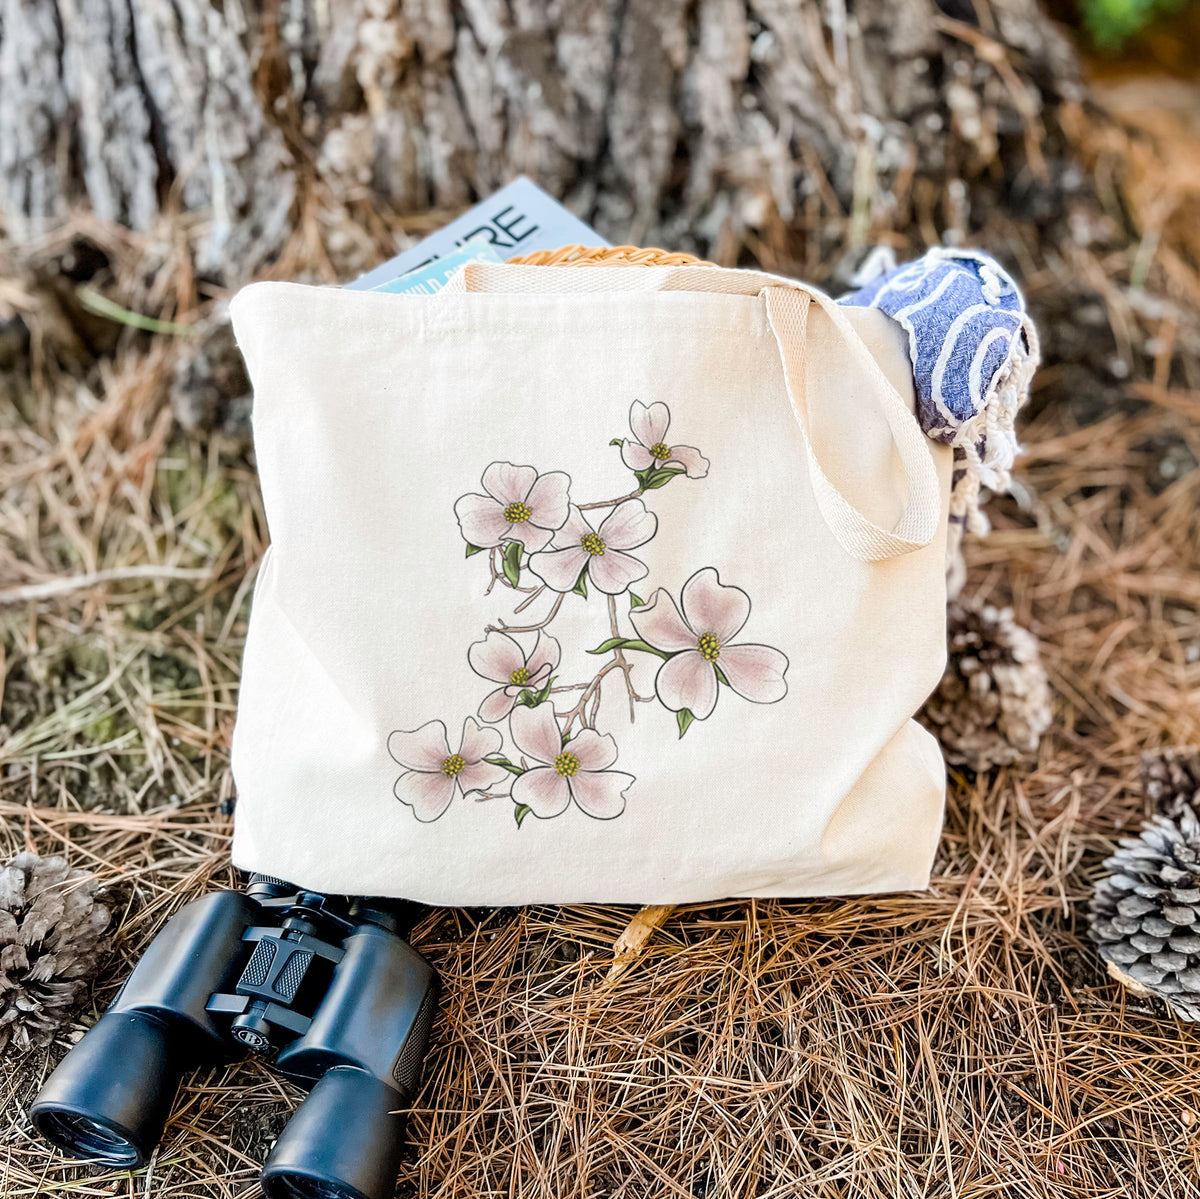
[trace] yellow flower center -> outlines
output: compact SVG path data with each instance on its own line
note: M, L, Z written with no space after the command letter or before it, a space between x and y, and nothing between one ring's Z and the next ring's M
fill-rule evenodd
M668 459L671 455L671 448L664 443L659 442L649 448L649 452L651 456L660 461Z
M443 773L450 777L457 777L465 768L466 764L465 760L461 754L456 753L447 757L443 760L441 768Z
M532 512L530 507L525 502L512 502L504 509L504 517L508 522L516 524L526 522L531 518Z
M564 751L557 756L554 762L554 770L560 776L572 777L577 774L580 766L578 757L570 751Z
M595 533L587 533L581 539L581 544L590 555L597 556L604 554L606 546L606 543Z
M705 633L698 639L698 648L703 657L710 662L715 660L719 657L721 645L719 638L713 633Z
M528 669L524 666L513 671L510 675L510 683L513 685L522 685L528 682L530 677Z

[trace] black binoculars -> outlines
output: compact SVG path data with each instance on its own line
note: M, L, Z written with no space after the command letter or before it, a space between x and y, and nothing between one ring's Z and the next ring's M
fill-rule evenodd
M52 1073L29 1111L40 1134L69 1153L100 1165L134 1170L145 1164L162 1134L180 1079L190 1069L227 1058L238 1047L269 1056L280 1072L310 1091L275 1143L261 1176L266 1199L391 1199L399 1169L406 1109L418 1087L439 989L436 971L400 937L403 904L379 900L330 898L263 875L252 875L246 892L214 892L180 910L153 941L105 1014Z

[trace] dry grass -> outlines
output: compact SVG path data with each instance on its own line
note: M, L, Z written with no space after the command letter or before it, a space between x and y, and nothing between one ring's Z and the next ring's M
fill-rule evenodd
M1185 306L1196 280L1183 251L1100 259L1079 253L1045 269L1017 231L1001 230L1037 304L1050 311L1069 279L1085 278L1103 299L1105 328L1136 368L1100 418L1050 370L1028 426L1019 500L994 503L995 533L972 549L970 590L1009 602L1040 637L1059 699L1036 768L953 778L941 856L928 894L811 902L733 902L678 910L625 971L610 979L613 951L634 910L593 907L428 912L413 939L441 970L446 989L399 1194L537 1199L678 1197L1182 1197L1200 1195L1200 1038L1108 982L1082 934L1081 908L1100 858L1144 812L1133 782L1143 749L1200 740L1200 370L1174 319L1131 304L1124 286L1132 266ZM108 884L119 919L116 952L79 1023L90 1024L157 926L182 902L230 882L227 750L250 585L266 536L251 466L233 447L200 446L172 433L162 400L173 353L167 342L130 333L85 385L35 355L34 382L0 418L0 624L5 664L0 736L0 856L28 845L91 865ZM0 1080L0 1193L6 1196L254 1196L259 1163L298 1095L253 1062L217 1068L188 1082L151 1172L137 1177L71 1166L30 1135L22 1110L70 1037L47 1053L5 1062ZM1128 348L1150 336L1159 348L1148 365ZM179 261L160 249L158 268L178 281ZM185 321L194 286L176 286Z

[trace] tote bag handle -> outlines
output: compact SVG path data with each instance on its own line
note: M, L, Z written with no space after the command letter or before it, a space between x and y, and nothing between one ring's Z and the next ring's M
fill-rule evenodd
M847 554L861 561L884 561L928 546L936 535L942 511L940 487L929 444L913 415L841 309L822 292L791 280L759 272L700 266L654 267L591 267L569 270L556 267L497 264L469 264L453 277L439 295L474 292L579 294L624 291L686 290L761 297L778 346L786 388L805 449L814 497L827 525ZM854 364L865 372L882 406L907 481L907 504L893 529L882 528L857 509L828 477L820 463L812 441L808 405L807 319L813 302L828 316L843 340Z

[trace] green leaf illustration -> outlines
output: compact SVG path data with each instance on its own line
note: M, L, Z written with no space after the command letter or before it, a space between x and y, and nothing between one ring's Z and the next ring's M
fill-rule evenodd
M466 546L465 558L469 558L474 555L483 552L483 548L469 543Z
M586 564L583 568L575 585L572 589L572 593L579 595L586 599L588 595L588 591L586 583L587 571Z
M503 768L518 777L526 772L523 768L514 764L505 757L501 755L493 755L485 758L484 760L492 764Z
M524 819L532 810L530 806L525 804L517 804L514 809L514 817L519 829Z
M624 648L628 643L628 639L619 637L607 639L596 648L587 652L593 655L597 655L605 653L617 648Z
M609 446L623 447L624 443L624 439L618 438L610 439Z
M537 699L533 691L529 689L523 689L520 693L517 702L524 706L533 707L538 703Z
M719 683L730 686L729 681L720 667L714 663L715 672Z
M519 542L510 542L504 553L503 562L503 574L512 587L518 586L520 575L520 563L523 550L523 545Z
M664 659L671 657L670 653L660 650L641 639L629 639L617 637L608 639L596 648L587 652L593 655L609 652L615 649L625 649L650 653Z
M679 730L679 737L682 738L694 720L694 714L688 709L684 708L677 712L677 722Z
M652 468L645 472L647 477L642 482L643 490L651 490L663 487L675 477L686 472L682 469Z
M629 593L631 609L643 606L645 606L646 601L631 591Z
M535 705L544 702L549 698L553 684L555 680L555 676L551 676L537 693L535 699Z

